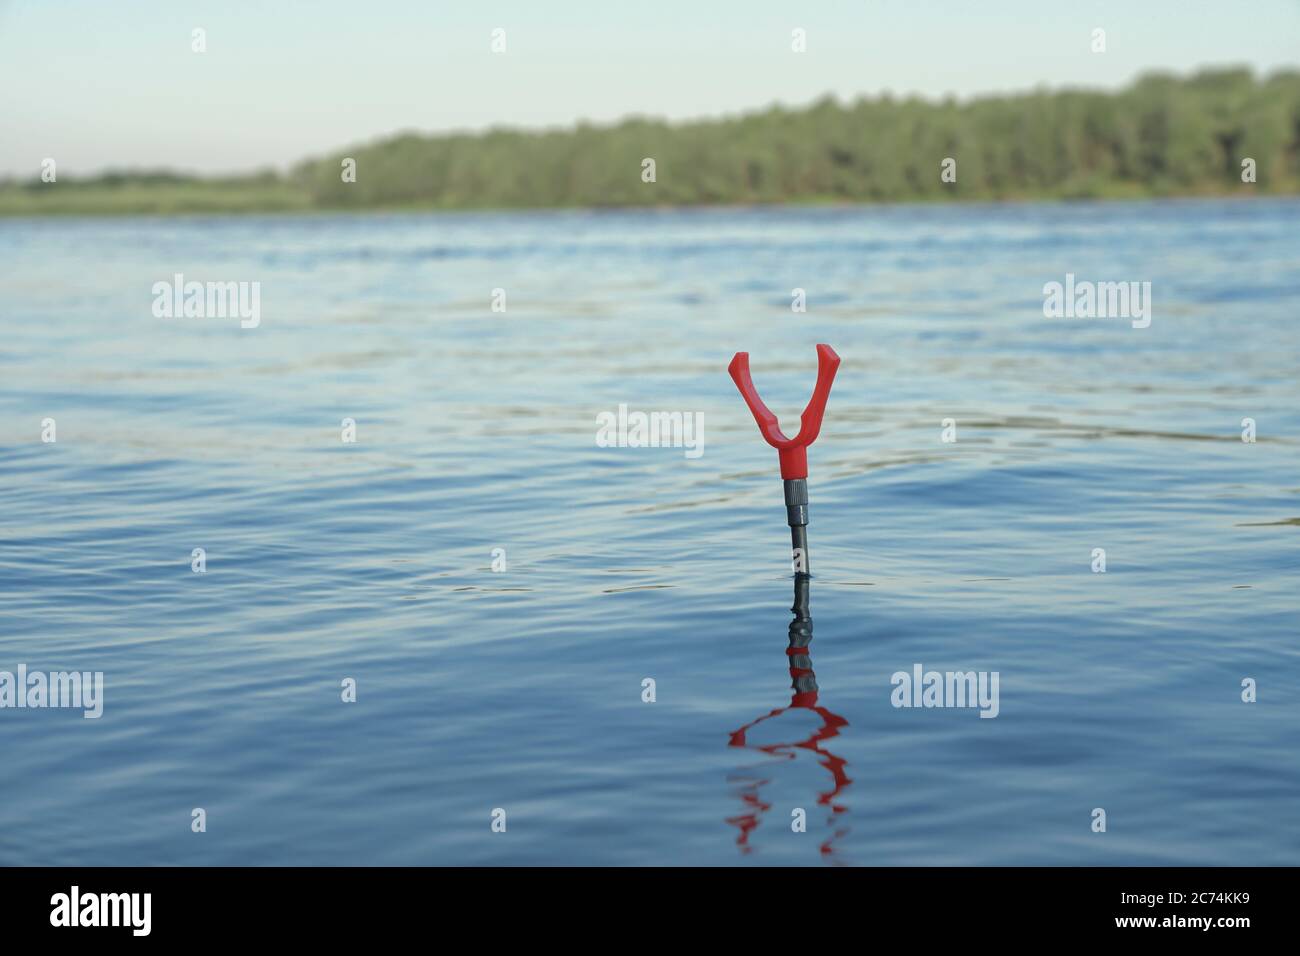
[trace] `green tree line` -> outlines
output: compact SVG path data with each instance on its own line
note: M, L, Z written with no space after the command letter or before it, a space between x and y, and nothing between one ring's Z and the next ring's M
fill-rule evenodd
M1300 192L1300 70L1257 77L1247 68L1205 70L1189 77L1150 73L1119 92L1059 90L941 101L883 95L842 103L828 97L801 109L775 107L743 116L677 123L635 117L613 125L545 131L497 130L477 134L399 135L302 163L287 173L193 180L164 174L123 174L71 183L14 182L0 188L0 211L114 211L185 211L279 209L618 207L622 206L1203 195ZM654 160L654 183L642 178L646 159ZM355 161L355 182L343 174L348 160ZM940 175L948 158L956 180ZM1254 182L1243 182L1244 163L1252 169Z

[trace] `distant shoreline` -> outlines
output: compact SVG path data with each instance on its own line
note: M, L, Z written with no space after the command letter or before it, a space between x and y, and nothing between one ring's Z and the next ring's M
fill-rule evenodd
M289 172L203 177L160 171L109 172L93 178L60 177L54 157L42 160L40 172L27 181L0 180L0 217L270 214L804 206L920 203L1191 198L1300 195L1300 71L1286 70L1259 79L1247 68L1206 69L1187 77L1151 73L1120 91L1037 91L958 102L884 96L841 103L829 97L797 110L777 107L738 116L681 123L635 118L610 126L541 131L508 130L429 136L405 133L303 162Z

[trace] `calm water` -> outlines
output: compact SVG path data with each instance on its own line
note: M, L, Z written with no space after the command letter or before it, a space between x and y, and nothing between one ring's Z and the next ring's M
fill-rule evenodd
M764 864L1300 864L1300 597L1300 202L1263 201L636 213L0 222L0 669L104 671L104 717L67 710L0 710L0 863L17 864ZM814 381L816 342L832 343L843 359L821 437L811 451L813 664L821 694L793 701L786 639L793 593L776 453L764 444L724 369L736 349L750 350L757 385L792 433ZM890 675L913 667L1000 673L1000 713L892 707ZM152 284L181 272L187 279L261 282L259 328L220 318L154 318ZM1152 282L1152 321L1043 318L1043 284L1079 279ZM704 455L689 460L681 448L597 448L596 415L628 408L704 413ZM192 808L207 810L207 833L191 833ZM791 313L793 288L806 289L808 313ZM1258 681L1258 703L1241 702L1245 677ZM1090 832L1095 807L1107 810L1107 833ZM807 810L807 833L791 832L793 809ZM57 442L41 442L42 419L55 418ZM1257 421L1258 442L1240 440L1245 417ZM506 833L491 832L493 808L506 810ZM941 441L942 419L955 419L958 441ZM347 677L357 680L357 703L339 699ZM356 420L356 443L341 441L342 419ZM1107 573L1092 573L1094 548L1105 548ZM506 290L506 312L489 309L494 288Z

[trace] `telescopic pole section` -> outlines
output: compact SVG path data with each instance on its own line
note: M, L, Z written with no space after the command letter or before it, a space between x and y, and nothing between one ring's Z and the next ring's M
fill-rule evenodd
M784 495L787 513L787 522L791 530L792 554L796 570L805 573L810 573L810 559L807 536L808 514L808 495L806 478L784 480Z

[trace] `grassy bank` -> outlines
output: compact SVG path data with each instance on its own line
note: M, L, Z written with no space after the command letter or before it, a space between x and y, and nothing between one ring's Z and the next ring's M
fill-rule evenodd
M0 185L0 215L19 216L57 215L112 215L143 214L160 215L206 213L291 212L312 209L314 199L304 187L284 177L262 175L245 177L201 178L152 174L114 174L110 176L81 180L59 178L55 183L32 182Z

